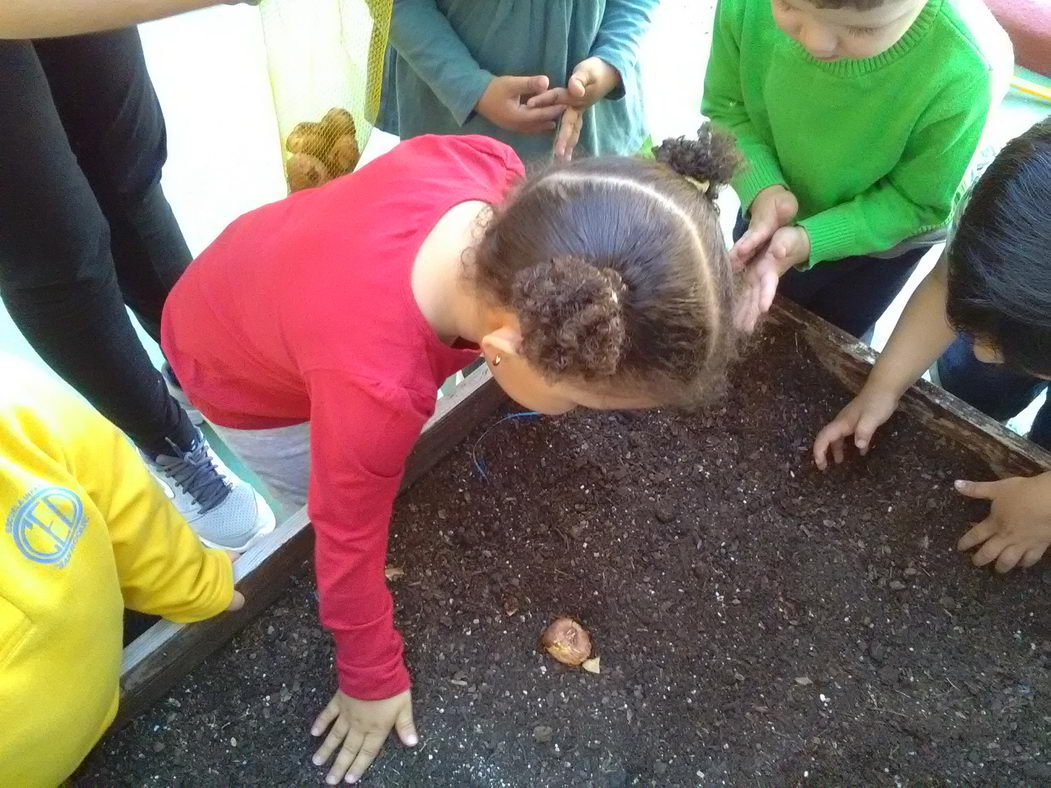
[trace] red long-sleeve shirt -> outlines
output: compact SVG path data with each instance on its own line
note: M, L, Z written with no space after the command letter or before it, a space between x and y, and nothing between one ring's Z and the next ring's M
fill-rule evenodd
M191 265L166 302L162 330L164 350L186 392L209 420L230 428L259 429L311 422L311 471L307 505L316 534L316 567L322 622L335 636L340 689L356 699L385 699L410 687L400 638L392 623L392 601L384 577L389 518L408 454L434 408L438 385L477 356L477 351L443 345L421 313L411 292L411 269L422 242L440 218L456 204L474 200L499 203L524 169L510 147L489 138L424 136L407 141L355 173L250 212L234 222Z

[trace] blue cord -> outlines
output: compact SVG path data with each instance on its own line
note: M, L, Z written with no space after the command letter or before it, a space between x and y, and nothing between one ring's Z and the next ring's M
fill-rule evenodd
M472 460L475 468L484 481L491 481L485 469L484 463L478 459L477 452L478 447L484 439L491 431L504 422L515 419L530 418L539 418L541 414L534 411L529 411L510 414L504 416L485 430L472 447L471 452Z

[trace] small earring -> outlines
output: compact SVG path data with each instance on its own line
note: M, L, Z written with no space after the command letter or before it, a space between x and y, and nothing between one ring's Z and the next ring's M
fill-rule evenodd
M498 354L493 357L492 363L492 367L496 367L500 365L502 361L502 357Z

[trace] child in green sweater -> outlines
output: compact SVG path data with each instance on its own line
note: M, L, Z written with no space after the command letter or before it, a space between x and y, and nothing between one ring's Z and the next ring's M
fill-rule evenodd
M739 219L731 258L745 269L749 291L738 319L749 330L770 306L776 290L858 337L864 336L897 294L928 247L941 238L961 184L977 148L990 108L1003 96L1011 70L1011 44L980 0L719 0L702 109L714 122L734 133L749 166L733 181L748 222Z

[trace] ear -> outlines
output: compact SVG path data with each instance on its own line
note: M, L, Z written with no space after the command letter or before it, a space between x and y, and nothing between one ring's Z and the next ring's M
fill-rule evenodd
M491 361L494 357L499 356L505 359L519 357L522 337L516 325L505 325L487 334L481 339L480 346L485 357Z

